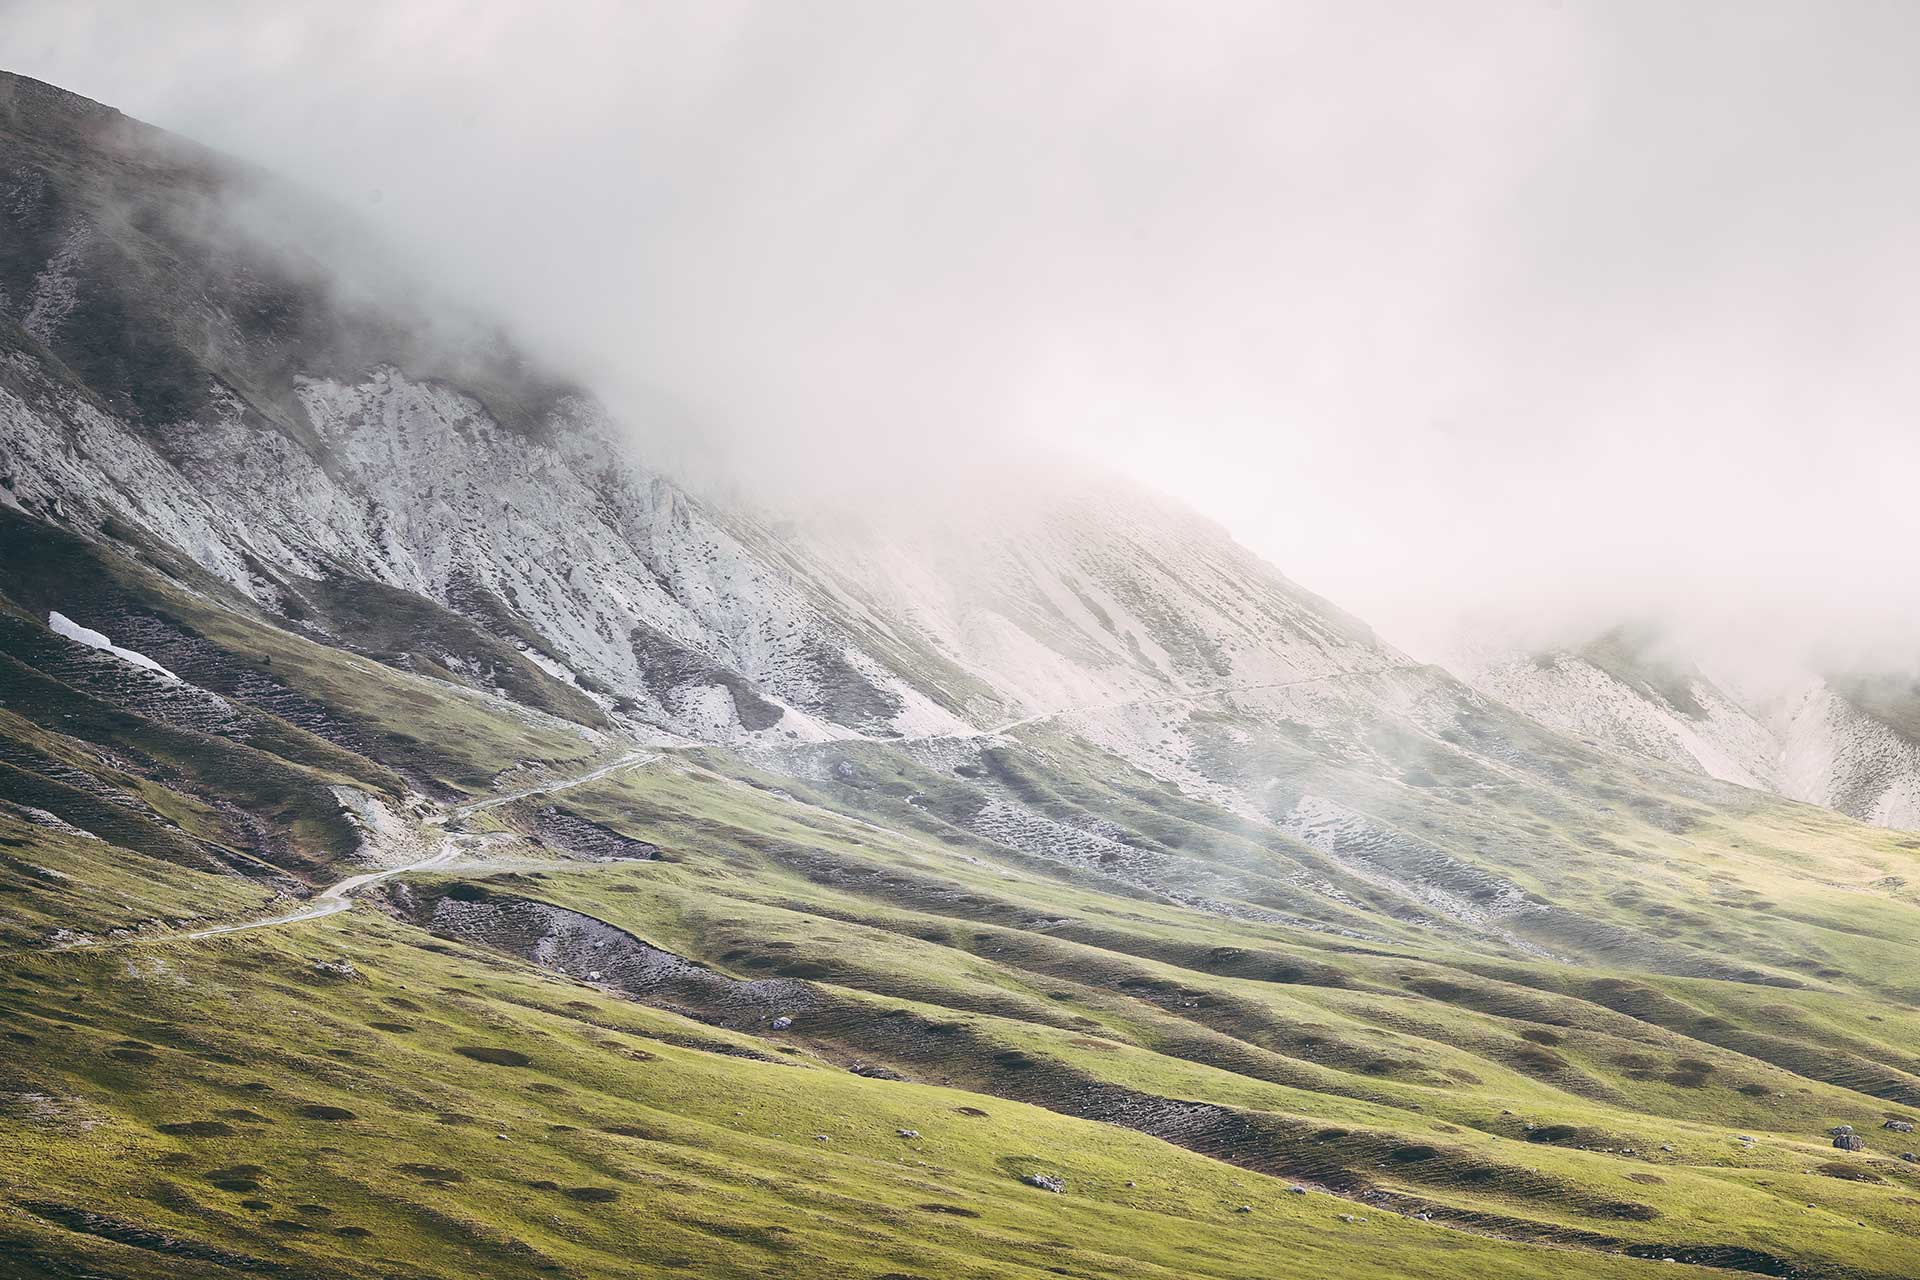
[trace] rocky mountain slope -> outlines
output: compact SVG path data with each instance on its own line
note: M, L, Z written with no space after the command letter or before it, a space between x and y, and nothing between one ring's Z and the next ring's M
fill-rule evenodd
M1920 828L1920 722L1911 717L1916 693L1906 680L1836 679L1807 674L1761 696L1731 692L1731 682L1717 682L1696 666L1660 655L1657 636L1619 629L1577 649L1526 655L1507 653L1467 660L1462 667L1477 687L1545 724L1570 734L1724 780L1840 811L1869 822L1896 828Z
M1286 583L1206 523L1108 484L1084 485L1030 523L977 518L921 545L844 527L817 538L700 502L635 459L599 406L501 350L443 354L392 338L402 326L345 302L309 265L229 235L217 256L203 246L250 177L109 112L16 79L6 91L11 159L0 180L10 245L0 309L12 326L0 403L9 443L4 491L10 504L92 531L109 521L123 538L175 548L265 609L317 634L371 642L424 670L595 723L606 717L703 740L942 734L1081 702L1373 667L1394 661L1360 626ZM507 644L448 644L448 613Z
M649 466L601 406L479 327L358 291L234 217L273 183L45 84L0 76L0 990L0 1272L36 1277L694 1275L860 1277L1638 1276L1690 1266L1847 1280L1912 1276L1920 1174L1909 1126L1920 1107L1920 841L1750 787L1790 785L1732 699L1665 672L1543 666L1505 701L1400 653L1191 514L1103 479L1071 476L895 514L793 522L693 494ZM1845 698L1898 730L1903 691L1874 685Z

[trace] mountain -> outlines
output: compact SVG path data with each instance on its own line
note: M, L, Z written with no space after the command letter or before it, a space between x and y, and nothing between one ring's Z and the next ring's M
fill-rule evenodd
M10 96L15 159L4 176L12 253L0 285L17 326L5 388L11 505L180 551L259 607L302 628L598 726L612 721L710 741L947 733L1077 702L1272 680L1392 662L1361 626L1283 580L1208 524L1109 484L1086 486L1027 524L1004 503L910 555L901 540L843 527L818 540L778 534L750 513L713 509L637 461L601 407L503 349L423 349L418 327L355 309L310 265L231 239L206 249L224 184L257 190L261 180L233 171L117 116L16 79ZM976 552L964 566L947 554L957 544Z
M1745 704L1618 648L1495 683L1414 661L1190 512L1109 478L1060 469L899 505L795 517L693 490L653 466L593 394L422 291L357 279L328 230L264 238L259 209L302 206L273 180L48 85L0 76L0 1035L0 1271L32 1277L691 1275L1115 1277L1643 1275L1667 1264L1849 1280L1913 1275L1920 1075L1920 840L1769 792L1793 775ZM1834 696L1904 733L1911 691L1871 684Z
M1805 673L1762 695L1731 692L1737 682L1713 680L1694 663L1673 657L1657 633L1641 628L1619 628L1579 647L1528 655L1499 651L1463 663L1476 687L1562 732L1709 776L1839 811L1878 825L1909 829L1920 826L1920 720L1913 716L1917 692L1910 681L1889 677L1827 677Z

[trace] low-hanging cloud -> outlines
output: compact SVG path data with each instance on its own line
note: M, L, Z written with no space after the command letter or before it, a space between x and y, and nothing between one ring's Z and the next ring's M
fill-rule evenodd
M10 64L285 174L375 225L415 269L498 316L542 354L593 382L668 462L817 500L913 491L968 465L988 471L1037 448L1089 456L1189 499L1292 574L1420 649L1465 612L1564 633L1646 615L1795 648L1920 650L1920 507L1910 494L1920 467L1920 253L1910 228L1919 197L1920 83L1908 69L1920 11L1880 3L1296 4L699 3L99 3L17 0L2 6Z

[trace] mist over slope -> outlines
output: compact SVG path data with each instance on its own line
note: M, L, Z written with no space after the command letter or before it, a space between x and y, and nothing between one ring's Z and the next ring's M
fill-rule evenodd
M1834 809L1879 825L1910 829L1920 825L1920 739L1915 736L1915 683L1897 670L1874 675L1841 672L1821 675L1790 659L1764 668L1757 678L1750 667L1716 679L1676 650L1676 641L1649 627L1621 627L1578 647L1523 653L1488 645L1462 658L1460 668L1475 686L1561 731L1728 781Z
M224 183L247 180L208 156L183 169L178 144L33 82L12 80L9 110L19 150L8 184L13 260L5 286L22 330L8 385L13 501L90 525L112 516L133 535L177 547L262 607L318 632L345 637L392 591L420 597L416 654L403 616L388 616L383 644L460 681L541 688L542 705L584 692L603 715L704 739L952 732L1085 702L1318 675L1396 661L1362 627L1289 584L1206 522L1112 481L1062 473L1058 487L996 498L917 545L847 519L829 537L700 501L640 462L598 405L500 347L448 347L338 296L323 276L298 276L271 250L229 243L210 257L201 239L218 229ZM501 633L519 652L500 659L447 651L434 606ZM38 163L46 141L80 144L51 163Z
M0 957L8 993L0 1084L0 1259L31 1277L580 1275L1115 1277L1652 1275L1680 1265L1845 1280L1913 1275L1920 1081L1920 842L1698 768L1709 740L1755 784L1766 752L1698 681L1607 651L1572 693L1515 682L1514 705L1396 649L1190 512L1114 481L1070 473L798 521L687 488L651 465L593 396L469 321L415 316L222 226L227 190L265 180L48 85L0 76ZM1651 708L1712 723L1670 743ZM1894 725L1898 689L1847 695ZM1597 728L1561 710L1574 704L1624 708Z

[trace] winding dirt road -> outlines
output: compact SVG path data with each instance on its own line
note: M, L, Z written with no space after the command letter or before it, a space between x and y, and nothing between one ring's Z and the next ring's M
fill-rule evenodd
M620 770L659 759L659 752L633 751L613 762L580 775L512 792L500 794L452 807L445 816L436 815L439 821L429 818L429 824L437 825L519 800L569 789L592 782Z
M320 919L352 908L352 895L361 889L408 873L445 865L458 859L462 851L444 828L470 815L533 796L554 793L587 784L621 770L659 759L658 753L637 751L583 774L454 806L444 813L428 817L425 825L442 830L438 850L429 856L404 865L354 875L323 888L295 910L267 918L198 930L174 936L191 941Z

